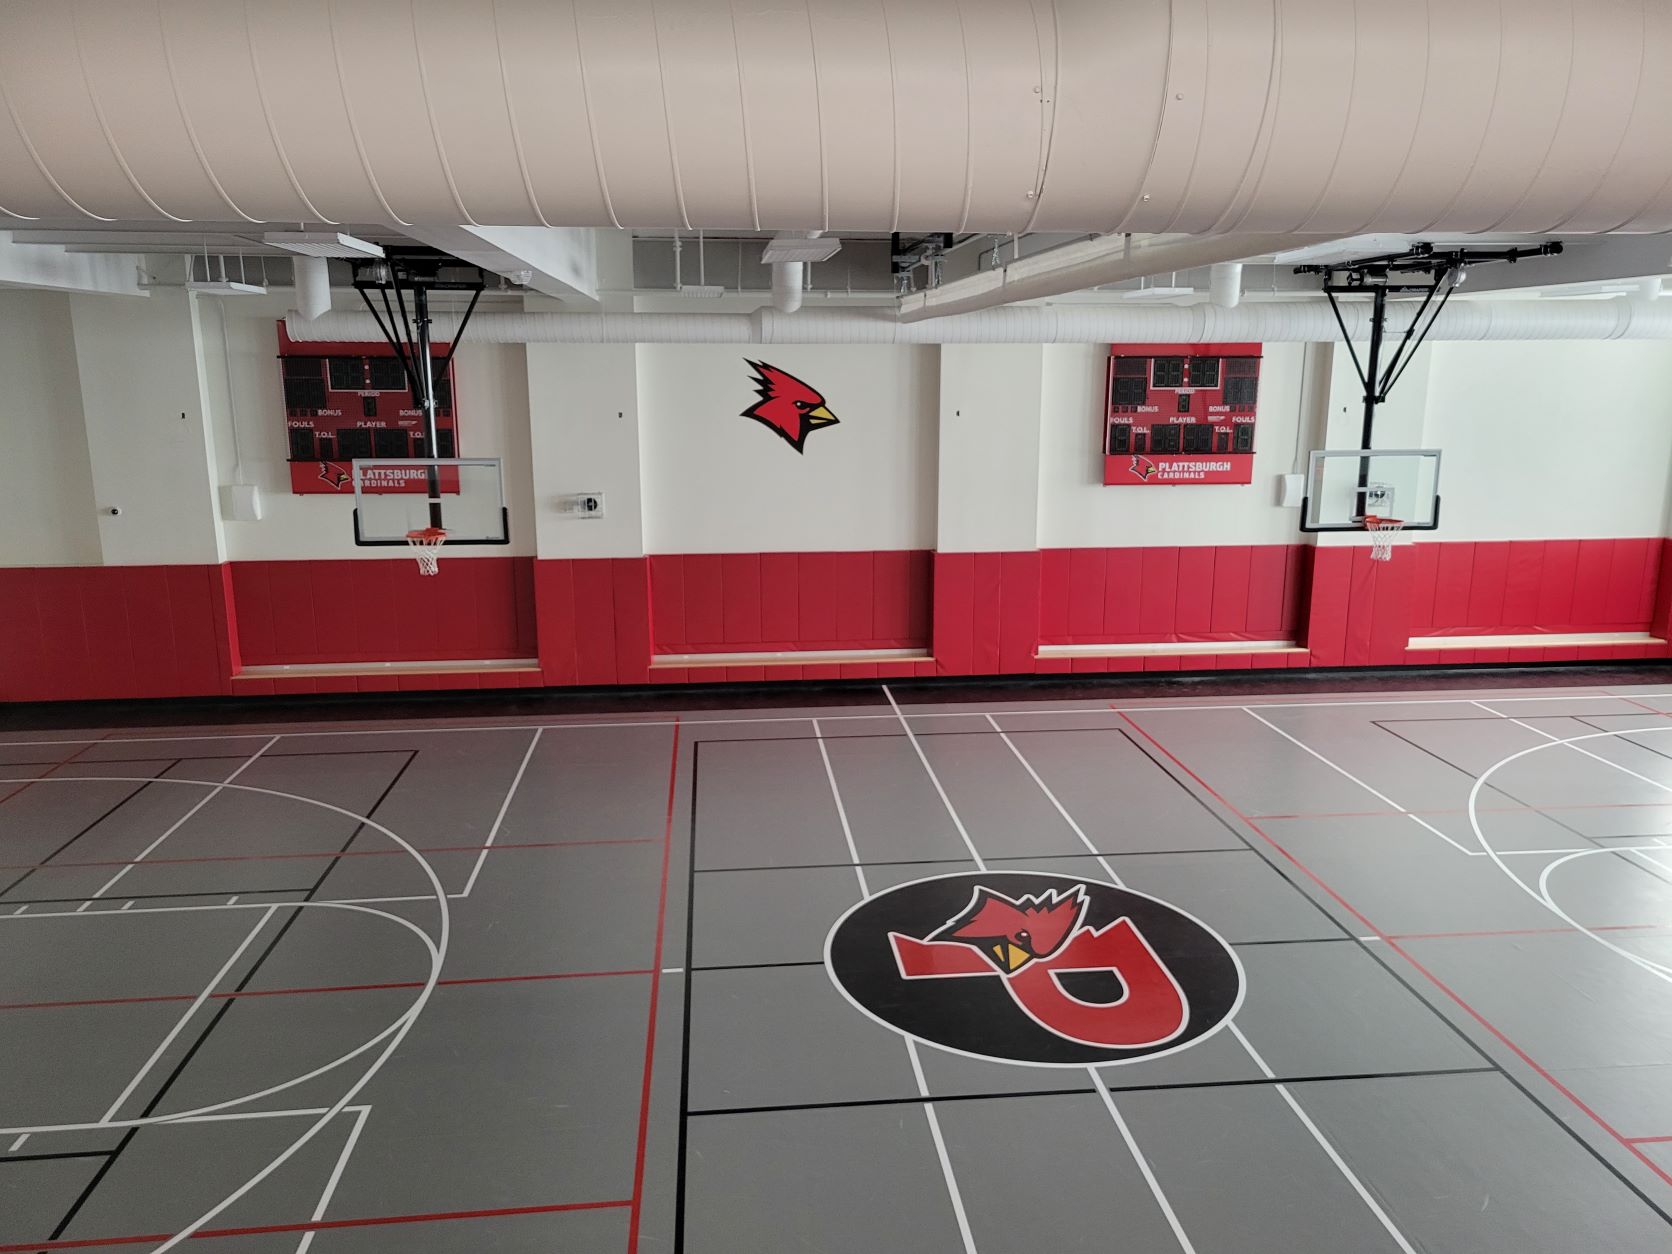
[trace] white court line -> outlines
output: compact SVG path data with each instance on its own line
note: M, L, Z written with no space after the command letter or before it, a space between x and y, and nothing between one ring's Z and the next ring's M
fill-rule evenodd
M444 888L431 865L414 846L380 822L325 801L278 790L222 781L213 788L281 797L349 817L382 834L416 861L429 883L439 912L436 940L408 920L355 905L312 902L248 903L233 906L219 905L216 909L326 908L360 910L386 918L417 934L431 954L431 968L421 990L406 1011L373 1039L306 1075L211 1106L162 1117L119 1121L126 1126L181 1121L187 1117L253 1101L305 1082L386 1041L382 1049L346 1091L294 1140L251 1177L152 1252L158 1254L174 1249L257 1187L303 1149L338 1114L351 1105L362 1090L369 1085L403 1041L436 989L451 937L451 916ZM164 777L76 776L72 777L36 777L28 782L59 783L98 782L136 782L208 787L208 782ZM0 1134L54 1130L42 1128L6 1128Z
M1331 1160L1359 1197L1404 1254L1417 1254L1410 1243L1352 1169L1341 1157L1331 1143L1295 1099L1286 1084L1276 1083L1275 1089ZM1266 1078L1276 1080L1275 1074L1233 1021L1228 1026Z
M1285 738L1319 761L1371 794L1464 854L1471 856L1485 856L1477 851L1473 851L1364 781L1326 757L1285 730L1256 713L1255 707L1242 707L1248 715Z
M1559 743L1587 757L1612 767L1664 791L1672 791L1664 782L1649 777L1619 763L1572 743L1495 709L1478 699L1470 703L1500 719L1507 721L1543 737L1547 741ZM1633 733L1655 730L1646 728L1618 729L1617 734L1623 737Z
M115 1119L122 1106L213 993L265 927L279 907L271 906L261 915L256 924L190 1005L102 1116L100 1122L106 1124Z
M465 884L458 897L469 896L481 872L489 851L495 842L513 799L521 783L532 756L539 742L543 729L536 729L523 756Z
M916 1043L911 1037L904 1037L906 1049L928 1127L966 1254L976 1254L976 1247L964 1203L922 1067ZM841 794L825 744L819 720L813 718L812 725L862 897L867 898L871 895Z
M908 720L895 700L889 687L885 684L882 688L908 739L976 865L981 871L987 869L983 860L956 810L953 806L937 774L934 770Z
M1408 1242L1317 1126L1301 1107L1283 1083L1277 1083L1275 1088L1306 1129L1405 1254L1416 1254ZM999 726L996 720L988 716L993 728L1087 848L1094 855L1117 886L1125 884L1010 738ZM1110 1111L1139 1161L1182 1245L1188 1250L1190 1245L1171 1210L1160 1193L1116 1109L1112 1096L1096 1067L1089 1067L1091 1073ZM1277 1076L1233 1020L1225 1024L1266 1079L1275 1081Z
M363 1130L370 1112L370 1106L363 1106L356 1109L354 1122L310 1219L315 1224L323 1219ZM304 1233L294 1254L305 1254L312 1243L316 1230L310 1230Z
M1375 700L1188 704L1177 698L1153 698L1153 704L1124 706L1102 704L1000 709L994 712L1006 715L1032 715L1246 710L1251 709L1298 709L1469 704L1474 698L1464 696L1444 698L1390 698ZM598 729L673 726L674 719L430 727L406 726L391 728L316 730L303 725L278 735L317 738L338 736L427 735L474 732ZM0 750L10 747L164 743L197 740L261 739L271 733L200 732L163 736L86 738L43 741L0 741ZM676 720L684 727L719 726L805 722L817 717L823 721L858 721L888 718L887 711L877 713L764 716L737 718ZM1487 693L1487 699L1497 703L1578 701L1608 699L1627 701L1633 698L1602 690L1574 695L1564 690L1562 695L1500 697ZM912 713L911 718L981 718L987 711L925 711ZM1672 693L1642 693L1635 696L1665 697Z
M1085 1069L1091 1078L1160 1210L1178 1241L1182 1254L1196 1254L1195 1249L1177 1218L1175 1211L1100 1076L1095 1066L1088 1065ZM987 871L987 865L971 839L963 823L888 686L884 684L883 689L918 757L970 852L978 870ZM985 716L992 722L991 714Z
M210 791L148 846L122 867L101 887L92 895L93 899L101 898L132 869L135 864L145 859L189 820L225 789L226 785L234 780L283 737L275 734L259 749L221 782L212 787ZM85 910L90 903L85 901L80 909Z
M9 1147L7 1153L14 1153L21 1149L28 1140L31 1134L25 1133L18 1136Z

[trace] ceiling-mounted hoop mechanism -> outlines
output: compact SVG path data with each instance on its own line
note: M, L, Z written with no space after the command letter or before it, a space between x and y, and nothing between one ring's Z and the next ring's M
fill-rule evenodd
M1361 449L1370 450L1376 407L1385 402L1471 266L1499 262L1513 264L1523 258L1559 255L1564 249L1558 240L1535 245L1493 249L1438 248L1428 243L1417 244L1407 252L1295 267L1294 273L1324 275L1324 288L1363 387L1364 404ZM1361 360L1342 315L1339 296L1369 294L1373 302L1368 356ZM1421 302L1390 359L1383 366L1388 294L1421 294Z
M432 458L438 450L437 410L431 349L429 294L433 291L470 292L470 299L440 366L445 376L487 281L484 271L429 248L387 248L383 258L352 262L353 284L400 362L412 394L422 414L426 446ZM433 466L428 473L430 527L440 530L442 522L441 483ZM381 315L371 296L376 291L383 309ZM410 316L407 298L411 296Z
M956 245L955 233L943 232L909 237L895 231L890 239L891 272L894 278L897 294L906 295L912 291L912 272L920 267L926 268L925 288L931 289L940 286L943 257Z
M1496 263L1514 264L1522 258L1559 255L1564 247L1558 240L1535 245L1491 249L1451 248L1438 249L1431 243L1419 243L1406 252L1295 267L1295 273L1324 275L1323 287L1364 390L1360 449L1371 450L1377 406L1385 402L1472 265ZM1395 351L1384 366L1382 361L1387 321L1388 294L1421 294L1421 300ZM1361 360L1347 328L1339 300L1342 295L1368 295L1372 300L1368 354ZM1361 462L1359 489L1367 488L1368 461Z

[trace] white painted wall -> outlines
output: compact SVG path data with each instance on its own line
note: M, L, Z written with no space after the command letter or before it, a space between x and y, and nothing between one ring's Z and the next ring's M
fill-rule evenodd
M1442 540L1659 536L1668 507L1668 472L1672 462L1672 344L1645 342L1500 343L1435 345L1422 439L1441 450Z
M533 344L526 349L531 435L533 490L537 522L538 553L545 558L635 557L645 553L641 508L639 388L636 346ZM597 491L604 495L604 516L590 519L559 513L556 498Z
M147 298L77 295L70 300L76 359L104 564L112 565L213 564L225 559L216 506L213 439L205 421L205 401L198 357L198 313L193 296L182 289L158 289ZM121 508L119 517L101 512L111 507Z
M715 345L643 345L638 348L645 543L651 553L931 549L935 544L938 359L935 347L773 345L758 349ZM761 358L818 388L840 424L813 433L800 454L771 430L739 414L758 399L746 358Z
M644 553L936 548L949 552L1116 545L1282 543L1298 539L1298 512L1275 505L1276 480L1320 443L1349 448L1358 441L1358 384L1345 351L1327 346L1267 345L1254 482L1247 486L1104 487L1099 449L1106 349L1096 346L495 346L467 343L457 358L464 452L505 458L514 544L475 552L597 557ZM164 289L145 299L0 290L0 420L14 455L0 460L0 565L148 563L389 556L352 545L349 499L289 494L275 324L291 297L207 298ZM1442 447L1444 515L1436 540L1659 535L1672 504L1672 345L1649 343L1441 344L1420 354L1381 414L1376 444ZM746 357L760 356L818 387L842 422L809 437L804 455L740 413L757 399ZM221 523L216 488L238 480L259 485L267 512L260 523ZM560 493L604 491L606 519L572 522L552 508ZM118 503L119 520L96 512Z
M1045 348L1039 345L947 345L940 349L940 438L937 547L942 552L996 552L1034 548L1039 512L1040 407Z
M388 559L396 550L355 546L353 541L351 489L339 496L291 494L287 461L287 441L279 370L276 322L293 303L288 288L263 297L201 297L204 367L215 439L217 481L253 483L260 489L264 515L259 522L224 522L228 560L355 558ZM527 374L523 346L472 343L467 339L455 359L461 456L502 457L513 542L508 546L449 545L450 555L527 555L535 552ZM339 308L359 299L349 292L334 293ZM224 311L229 355L222 352L221 315Z
M1043 348L1042 423L1039 462L1039 546L1043 548L1293 543L1298 539L1299 512L1276 505L1276 477L1291 470L1301 436L1302 391L1307 345L1273 344L1264 346L1253 481L1247 485L1104 486L1101 454L1108 347L1092 345L1048 345Z
M68 295L0 288L0 434L6 451L0 457L0 566L97 565L101 554Z

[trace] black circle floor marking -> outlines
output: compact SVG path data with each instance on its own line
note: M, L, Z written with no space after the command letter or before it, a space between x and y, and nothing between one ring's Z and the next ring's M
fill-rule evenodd
M1187 1048L1221 1028L1241 1005L1245 984L1241 964L1229 944L1194 916L1155 898L1094 879L1031 871L961 872L907 882L869 897L846 912L831 929L826 944L826 967L839 992L862 1013L903 1035L940 1049L976 1058L1043 1067L1078 1067L1132 1062Z

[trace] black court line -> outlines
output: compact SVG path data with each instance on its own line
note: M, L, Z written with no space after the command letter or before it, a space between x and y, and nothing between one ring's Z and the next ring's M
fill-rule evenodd
M1497 784L1487 784L1487 788L1513 800L1563 829L1579 840L1595 848L1606 849L1610 848L1554 813L1517 798ZM1471 780L1480 778L1460 765L1449 760L1439 753L1374 720L1369 720L1401 741L1412 746ZM1644 860L1631 857L1628 851L1612 850L1610 855L1639 872L1664 883L1672 884L1672 873L1654 869ZM1480 719L1432 720L1437 721L1477 721L1499 723L1512 722L1518 717L1513 715L1500 717L1493 715ZM1584 717L1576 715L1546 716L1557 717L1586 726L1598 731L1612 731L1586 722ZM1560 747L1560 741L1546 741L1547 745L1552 748ZM1668 804L1672 804L1671 793ZM1619 765L1606 763L1602 765Z
M704 965L690 966L689 970L694 973L816 967L827 966L822 959L775 962ZM1355 937L1341 935L1326 937L1306 937L1227 942L1234 949L1288 945L1332 944L1354 941ZM1667 851L1672 854L1672 846Z
M1478 779L1473 773L1434 750L1410 738L1377 720L1368 720L1374 725L1403 743L1415 749L1468 779L1474 781ZM1540 814L1581 839L1594 844L1591 838L1527 801L1511 793L1499 784L1489 783L1486 788L1525 810ZM1510 721L1506 718L1493 718L1489 721L1501 724Z
M1650 859L1631 856L1631 851L1614 849L1611 856L1620 860L1640 873L1646 874L1662 883L1672 884L1672 871ZM1566 822L1552 815L1545 815L1553 822L1601 848L1613 848L1601 843L1600 839L1583 834ZM1572 720L1599 732L1612 732L1622 739L1631 731L1648 730L1640 728L1618 730L1600 727L1579 716L1574 716ZM1668 755L1633 741L1626 741L1636 747L1655 754L1664 758ZM1672 804L1672 793L1669 793L1668 804ZM1612 764L1617 768L1624 764Z
M96 902L111 903L133 901L162 900L183 900L195 898L220 898L233 896L257 898L269 894L300 894L308 891L305 886L291 887L243 889L235 887L200 892L180 891L161 893L138 893L116 894L106 898L93 897L86 894L57 898L11 899L0 898L0 914L6 907ZM99 910L79 913L121 913L117 911ZM142 867L148 863L138 862L130 865ZM287 902L275 902L267 904L283 905Z
M942 859L880 860L857 863L791 864L770 866L716 867L697 868L697 874L723 874L727 873L827 869L850 870L857 867L964 865L973 868L974 862L968 857ZM1176 856L1186 854L1242 853L1246 851L1246 845L1231 847L1214 847L1205 849L1105 851L1050 854L1018 854L984 857L989 863L1075 859L1095 859L1102 857Z
M979 727L966 729L920 730L914 726L911 733L919 739L1006 735L1017 736L1080 734L1084 735L1125 734L1121 725L1080 727L996 728L986 723ZM845 741L877 739L908 740L905 730L860 732L821 736L803 735L720 737L693 737L693 743L713 744L782 743L807 741L838 745ZM1052 712L1018 711L1007 715L1013 717L1028 714L1038 717L1068 717L1077 713L1097 713L1097 711L1066 711L1059 715ZM876 716L878 721L888 720L898 727L901 716L886 712ZM976 719L985 719L983 711L958 717ZM1007 717L1004 711L992 711L994 719ZM905 719L923 717L906 714Z
M143 1108L140 1118L148 1118L154 1114L168 1092L239 999L229 997L224 999L207 1025L198 1035ZM49 1235L49 1240L59 1240L141 1129L130 1125L116 1146ZM303 912L293 909L267 945L249 966L233 991L243 992ZM394 789L419 754L413 749L354 829L340 851L345 853L365 828L364 819L372 817ZM304 901L312 899L337 863L332 858L309 888L302 890ZM278 910L290 903L273 903Z
M1097 1068L1112 1092L1138 1092L1210 1089L1232 1087L1270 1087L1286 1085L1413 1078L1454 1075L1498 1075L1497 1067L1453 1068L1341 1074L1241 1078L1188 1082L1147 1083L1123 1085L1107 1080L1108 1064ZM691 1117L704 1117L904 1105L935 1105L954 1102L1002 1100L1097 1094L1097 1089L1090 1085L1084 1087L983 1093L881 1098L741 1107L708 1108L691 1111Z
M90 1151L26 1154L12 1154L0 1155L0 1167L13 1163L19 1162L103 1158L113 1154L114 1150Z
M1660 1218L1672 1225L1672 1213L1658 1202L1574 1126L1568 1123L1551 1105L1497 1059L1434 1002L1408 976L1403 964L1395 965L1396 956L1387 945L1368 943L1353 930L1345 928L1312 892L1304 891L1268 849L1262 849L1246 838L1230 820L1178 776L1128 731L1127 738L1166 776L1288 882L1400 984L1464 1044L1510 1084Z
M34 762L0 763L0 769L11 769L20 767L65 765L86 766L126 765L168 761L173 758L171 765L178 765L183 762L242 760L251 756L245 753L218 754L210 753L176 755L165 753L143 756L115 758L79 759L73 762L57 763ZM287 752L269 752L261 755L260 761L281 758L346 756L357 755L387 755L418 751L394 748L381 749L354 749ZM181 741L166 739L158 742L168 744L179 743L191 738L182 738ZM75 775L55 777L63 779L79 779L84 777Z
M689 1119L691 1115L689 1103L693 978L682 980L683 994L678 1121L673 1228L673 1254L683 1254L685 1247ZM687 852L687 888L684 960L688 966L694 954L694 930L697 842L697 825L701 748L706 741L692 736L691 743L690 806Z
M61 854L149 787L149 781L140 784L101 814L43 858L38 859L38 863L48 863ZM0 899L31 877L40 868L38 864L11 881L0 892ZM159 779L165 777L168 771L179 765L181 760L175 758L155 778ZM11 904L26 904L21 901Z

